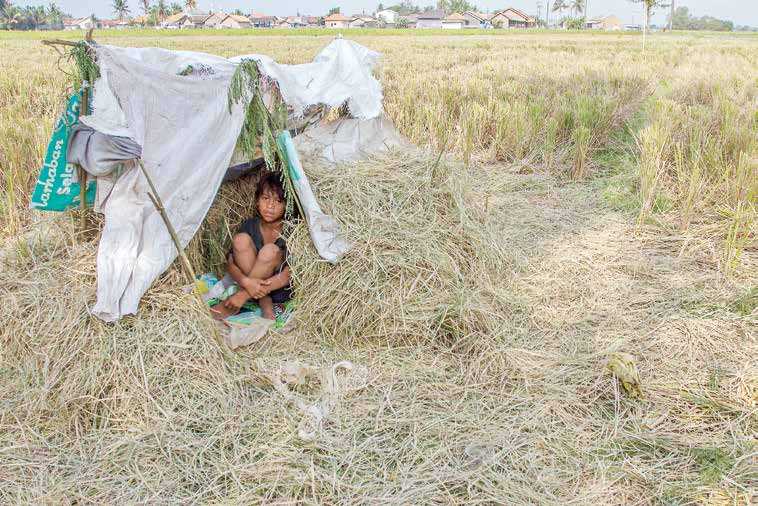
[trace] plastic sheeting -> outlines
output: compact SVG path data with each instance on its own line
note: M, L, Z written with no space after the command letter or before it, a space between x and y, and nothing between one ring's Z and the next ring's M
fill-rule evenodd
M284 399L295 406L303 415L298 427L298 436L301 440L309 442L321 439L328 439L325 429L332 413L339 403L340 399L347 394L367 388L369 376L368 367L361 365L355 365L349 361L341 361L330 366L318 367L296 362L285 362L275 366L267 366L260 357L256 362L257 371L261 378L269 382ZM319 384L319 395L315 402L309 402L299 393L290 388L290 384L302 391L308 384ZM344 370L345 374L338 378L338 370Z
M101 70L123 113L129 137L142 147L142 159L154 182L183 246L187 245L201 224L213 200L230 161L244 118L244 103L228 109L227 90L232 74L231 69L208 80L190 80L169 73L107 47L98 47L98 59ZM177 252L164 223L147 196L148 184L142 173L133 166L117 179L103 208L105 221L97 257L97 301L92 312L103 320L113 321L127 314L136 314L139 301L146 290L177 256ZM95 83L95 97L103 90L102 83ZM123 131L99 132L116 136ZM92 116L98 118L99 111L96 107ZM95 122L84 122L97 129ZM227 131L230 135L217 135Z
M288 132L283 132L277 140L283 147L286 153L292 183L308 225L311 239L321 257L332 263L335 263L352 247L341 235L338 223L330 216L323 213L310 186L308 178L304 172L296 149Z
M293 117L302 114L307 107L322 105L334 107L347 103L352 114L363 121L381 116L381 87L370 73L378 54L350 41L338 39L327 46L312 63L303 65L281 65L264 56L251 55L230 60L208 54L152 48L122 48L111 46L96 46L101 78L96 82L92 114L81 121L102 134L130 138L142 147L142 159L155 184L183 246L187 245L202 223L229 165L244 118L244 102L228 108L228 88L238 60L255 57L266 75L276 80ZM147 195L147 182L133 162L128 162L125 172L116 178L109 174L99 176L109 189L107 201L99 202L106 217L97 258L98 287L93 314L106 321L113 321L136 312L140 298L156 278L169 267L178 255L164 224Z
M299 152L305 156L332 163L347 162L363 158L373 153L380 151L408 146L408 142L399 134L392 123L384 115L368 120L359 120L351 118L341 118L332 122L324 121L308 129L294 139L294 143Z
M373 77L371 70L378 61L380 54L352 41L340 38L335 40L321 51L310 64L288 65L277 64L269 56L253 54L234 57L230 61L237 63L244 59L255 59L264 74L277 81L280 91L285 102L291 110L291 116L300 117L308 106L321 104L336 108L346 102L352 117L362 120L366 120L377 117L382 114L382 91L380 83Z

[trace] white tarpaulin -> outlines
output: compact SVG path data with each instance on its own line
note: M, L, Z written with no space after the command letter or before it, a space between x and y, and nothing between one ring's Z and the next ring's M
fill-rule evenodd
M263 55L247 55L235 57L229 60L236 63L244 59L255 59L259 63L261 71L269 77L277 81L285 103L291 108L293 116L300 116L309 105L324 104L330 107L337 107L346 102L352 117L365 120L380 116L382 112L382 91L380 83L374 78L371 71L379 58L380 54L354 42L340 38L335 40L321 51L311 63L296 65L282 65Z
M304 172L297 152L288 132L284 132L280 137L287 155L292 184L297 195L307 222L312 241L320 256L330 262L336 263L343 254L350 249L350 245L340 233L338 223L330 216L323 213L310 186L309 180Z
M142 159L155 184L183 246L187 245L202 223L229 165L244 118L245 103L239 103L229 110L227 97L230 82L238 62L243 58L257 59L263 74L276 81L293 118L301 115L308 107L322 105L337 107L346 102L354 118L368 121L382 116L382 88L370 72L378 54L350 41L338 39L328 45L312 63L301 65L281 65L264 56L251 55L230 60L201 53L105 46L96 46L101 77L95 84L93 113L81 121L102 134L130 138L142 147ZM169 267L178 254L164 224L147 195L147 181L132 161L127 163L127 168L114 182L111 174L97 175L111 191L106 195L98 191L98 204L106 216L97 259L97 301L92 313L110 322L136 312L140 298L156 278ZM336 261L348 245L343 241L332 241L336 248L329 260Z
M407 141L398 133L391 121L382 115L369 120L361 120L350 118L340 118L331 122L322 122L308 129L294 139L294 144L302 155L332 163L357 160L379 151L408 145Z

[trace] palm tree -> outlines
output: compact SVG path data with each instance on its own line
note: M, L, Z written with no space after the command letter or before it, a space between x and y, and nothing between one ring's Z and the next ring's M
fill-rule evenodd
M114 15L115 13L119 20L123 20L129 13L129 7L126 0L113 0L112 6Z
M158 0L156 7L157 14L159 22L162 22L167 16L169 12L168 7L165 1L166 0Z
M36 29L45 22L46 16L45 8L42 6L27 6L24 11L24 15L27 19L28 23Z
M56 2L51 2L48 8L47 13L47 22L52 25L61 25L64 13L60 9L55 3Z
M182 12L182 8L181 4L174 2L173 1L169 7L169 11L171 15L176 14Z
M555 0L552 7L552 11L559 14L560 15L567 7L565 0Z
M4 8L0 12L0 18L7 27L10 28L17 24L21 22L23 15L22 10L17 6L10 4L11 3L6 3Z
M185 7L187 11L189 11L195 9L197 5L197 1L195 0L185 0Z
M571 9L577 16L583 13L584 9L584 0L574 0L571 4Z
M150 0L141 0L140 3L142 9L145 16L147 17L150 11Z
M647 34L649 27L650 18L652 14L654 9L660 7L666 7L670 6L662 0L629 0L635 3L642 3L643 11L644 15L643 38L643 52L645 51L646 45Z

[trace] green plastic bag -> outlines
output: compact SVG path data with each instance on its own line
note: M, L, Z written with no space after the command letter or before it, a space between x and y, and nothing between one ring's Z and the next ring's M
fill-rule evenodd
M73 182L73 176L76 166L67 162L67 152L71 128L79 121L81 94L76 92L68 100L66 109L56 122L46 153L43 165L31 199L30 208L48 211L64 211L80 206L80 184ZM94 180L88 182L85 196L88 206L93 206L95 196L96 184Z

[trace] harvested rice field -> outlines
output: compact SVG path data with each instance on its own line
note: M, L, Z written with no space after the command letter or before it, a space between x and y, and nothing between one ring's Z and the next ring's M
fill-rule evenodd
M213 320L184 288L178 262L149 289L137 314L108 325L88 313L95 301L98 218L84 240L77 235L77 214L45 214L27 209L33 183L75 67L39 42L43 35L0 32L0 452L0 503L161 503L754 504L758 482L758 310L756 212L758 189L758 39L755 35L653 34L643 54L639 35L542 32L424 36L389 32L344 35L384 54L377 76L384 87L386 113L416 148L333 168L303 161L323 209L338 220L355 247L336 267L319 260L303 225L293 225L288 241L298 307L296 328L232 352L218 343ZM161 35L145 32L94 35L102 43L204 51L225 56L261 52L285 63L309 62L332 36L294 35ZM230 230L251 213L254 184L244 180L224 186L188 253L197 270L220 270ZM640 391L623 388L637 370Z

